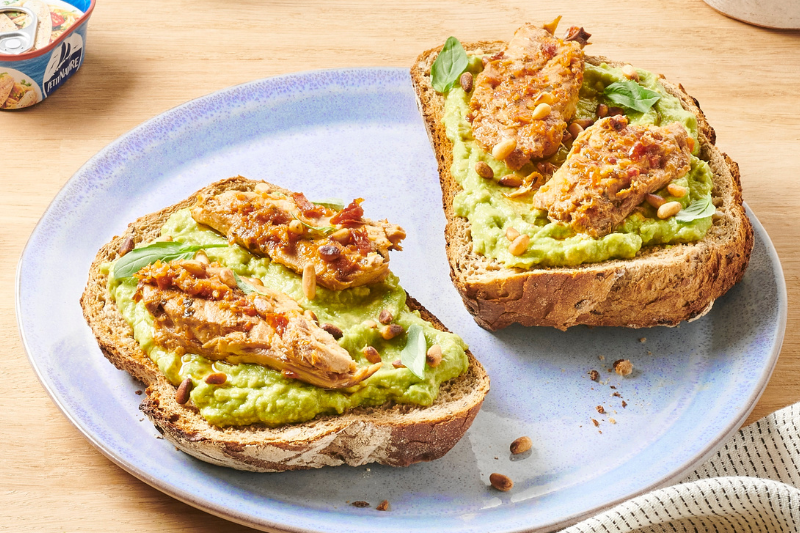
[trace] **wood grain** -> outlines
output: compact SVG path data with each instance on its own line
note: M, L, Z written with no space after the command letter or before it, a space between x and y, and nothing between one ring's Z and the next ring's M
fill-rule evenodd
M594 35L591 53L625 60L681 82L699 100L718 136L718 146L741 165L745 199L769 232L781 258L790 297L788 330L778 367L748 422L800 400L800 242L796 229L800 224L800 188L796 185L800 145L800 33L764 30L722 16L699 0L645 3L636 1L544 2L518 1L403 1L380 5L371 1L309 2L244 0L228 4L203 0L169 2L101 0L90 23L85 64L55 95L29 110L0 113L4 151L0 159L0 247L6 259L0 269L0 336L5 384L0 390L2 441L0 445L0 531L150 531L237 532L250 530L204 513L164 495L118 468L92 447L56 408L34 376L22 347L14 317L15 265L35 224L57 191L88 158L114 139L149 118L186 101L232 85L274 75L319 68L373 66L408 67L419 52L439 44L450 34L465 40L507 39L522 21L545 21L564 14L563 25L582 24Z

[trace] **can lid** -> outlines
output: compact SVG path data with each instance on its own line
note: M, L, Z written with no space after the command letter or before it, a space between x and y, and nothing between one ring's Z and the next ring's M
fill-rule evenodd
M29 50L34 46L38 20L37 15L33 10L23 6L4 6L0 8L0 13L7 12L24 12L31 20L30 24L24 28L5 32L0 32L0 54L19 55Z

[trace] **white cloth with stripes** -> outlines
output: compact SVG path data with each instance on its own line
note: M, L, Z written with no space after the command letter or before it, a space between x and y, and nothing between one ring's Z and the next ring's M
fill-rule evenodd
M563 533L635 532L639 533L728 532L800 532L800 403L780 410L742 429L723 446L714 456L685 478L680 484L651 492L628 501L592 518L565 529Z

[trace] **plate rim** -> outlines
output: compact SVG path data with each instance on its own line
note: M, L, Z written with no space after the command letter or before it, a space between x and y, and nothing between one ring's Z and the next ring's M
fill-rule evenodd
M243 525L260 529L294 533L325 533L320 529L299 528L249 515L245 516L235 509L214 503L162 480L133 464L118 457L99 440L95 438L61 402L45 380L43 371L34 359L23 325L20 294L23 265L34 237L38 232L44 220L67 192L76 177L81 174L95 161L108 153L141 130L153 124L165 115L172 114L201 100L212 98L220 94L259 84L326 74L336 75L349 72L372 71L382 71L391 74L407 73L407 69L399 67L352 67L308 70L268 77L230 86L193 99L163 111L139 124L116 138L87 160L62 186L47 206L28 237L17 263L15 278L15 309L17 325L24 350L38 380L58 408L71 424L103 455L125 471L157 490L186 504L224 519ZM777 267L775 278L778 308L775 326L775 340L770 347L768 372L763 372L747 400L747 407L740 411L739 416L727 425L717 438L707 444L702 451L679 466L669 476L619 498L586 511L576 513L541 527L538 531L550 531L571 525L609 509L625 501L654 490L674 484L680 478L714 454L742 425L754 408L767 386L776 366L784 340L788 316L788 296L785 278L780 258L766 230L746 203L743 204L759 238L764 238L764 245L770 262ZM528 529L515 529L508 531L521 532Z

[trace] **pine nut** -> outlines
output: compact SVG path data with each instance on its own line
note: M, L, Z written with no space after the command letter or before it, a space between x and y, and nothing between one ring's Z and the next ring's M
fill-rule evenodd
M599 118L602 118L608 115L608 106L604 104L599 104L596 109L596 113Z
M515 228L511 227L509 227L508 229L507 227L505 234L508 240L513 242L520 234Z
M549 105L553 105L554 99L552 93L548 92L542 92L533 100L532 104L539 104L544 103Z
M441 363L442 357L442 350L440 345L434 343L428 350L426 354L426 360L429 366L433 368L437 367Z
M293 219L288 225L288 231L296 235L304 234L304 227L302 223L297 219Z
M492 473L490 476L490 480L491 486L497 490L505 492L510 491L513 487L513 481L508 477L504 475L497 473Z
M579 134L583 132L584 128L579 124L576 122L572 122L568 127L568 129L569 133L574 137L572 138L577 138Z
M573 121L575 123L581 126L584 130L594 124L594 120L590 119L578 119Z
M232 270L228 268L221 268L218 273L220 280L226 285L231 288L237 288L237 283L234 274Z
M618 107L609 107L608 110L608 114L609 116L613 116L624 115L624 111L622 108Z
M500 178L499 183L504 186L509 187L518 187L522 184L523 178L516 174L509 174Z
M349 244L350 238L351 237L350 230L346 228L338 230L329 236L330 239L340 243L341 244L345 245Z
M207 376L204 381L208 384L216 385L220 385L224 384L227 380L227 375L223 373L214 373Z
M667 202L657 209L657 214L658 218L662 219L666 219L671 217L675 215L682 209L682 205L676 201L671 202Z
M119 256L123 256L129 252L134 249L134 241L132 235L127 235L120 245L118 252Z
M256 277L247 277L243 279L255 287L265 287L261 279ZM311 313L313 316L313 312L309 311L306 311L306 313ZM317 322L315 314L314 316L314 320Z
M366 346L362 351L362 352L369 363L374 364L381 362L381 357L378 351L374 347L370 346Z
M630 64L626 64L621 68L623 75L627 78L632 80L639 81L639 75L636 69Z
M667 187L668 192L673 196L678 198L682 198L687 194L688 190L687 188L673 183L670 183Z
M546 103L540 103L535 109L532 114L531 118L534 120L539 120L544 118L548 116L551 112L551 106Z
M486 163L482 161L477 161L474 167L477 174L481 177L486 179L490 179L494 177L494 173L492 168Z
M263 182L262 182L255 184L254 190L257 192L268 192L270 189L269 185Z
M209 258L208 257L204 250L199 250L195 255L195 260L199 261L206 265L210 264Z
M468 93L472 90L473 86L473 75L469 72L464 72L461 76L459 81L461 86L464 91Z
M378 319L380 323L384 324L388 324L392 322L393 318L392 314L389 310L385 309L380 312L379 317Z
M666 201L664 198L656 194L648 193L645 197L646 202L655 208L660 208Z
M530 239L528 235L524 234L520 234L520 235L516 237L509 247L509 251L512 255L516 256L520 256L527 250L529 243Z
M395 368L405 368L405 366L401 361L399 358L392 363L392 366Z
M332 324L328 323L324 323L319 327L323 330L329 333L336 340L340 339L343 335L343 331L338 327Z
M206 277L206 265L202 262L198 260L184 260L181 264L185 270L186 270L191 274L196 277Z
M504 139L495 145L492 151L492 156L497 160L503 160L507 158L515 149L517 144L515 139Z
M190 393L193 387L193 383L191 378L187 376L181 383L178 388L176 392L175 399L178 404L183 405L188 401L190 397Z
M309 264L304 267L302 277L302 288L304 296L309 300L314 300L316 293L316 275L314 266Z
M381 336L385 340L389 340L405 332L403 327L397 324L392 324L381 327L379 331Z
M317 325L319 325L319 321L318 318L314 312L310 310L305 310L303 313L305 317L313 322Z
M383 500L376 506L376 510L379 511L388 511L389 509L389 504L388 500Z
M513 441L510 446L510 452L515 455L523 453L529 450L532 446L532 440L527 436L522 436Z

